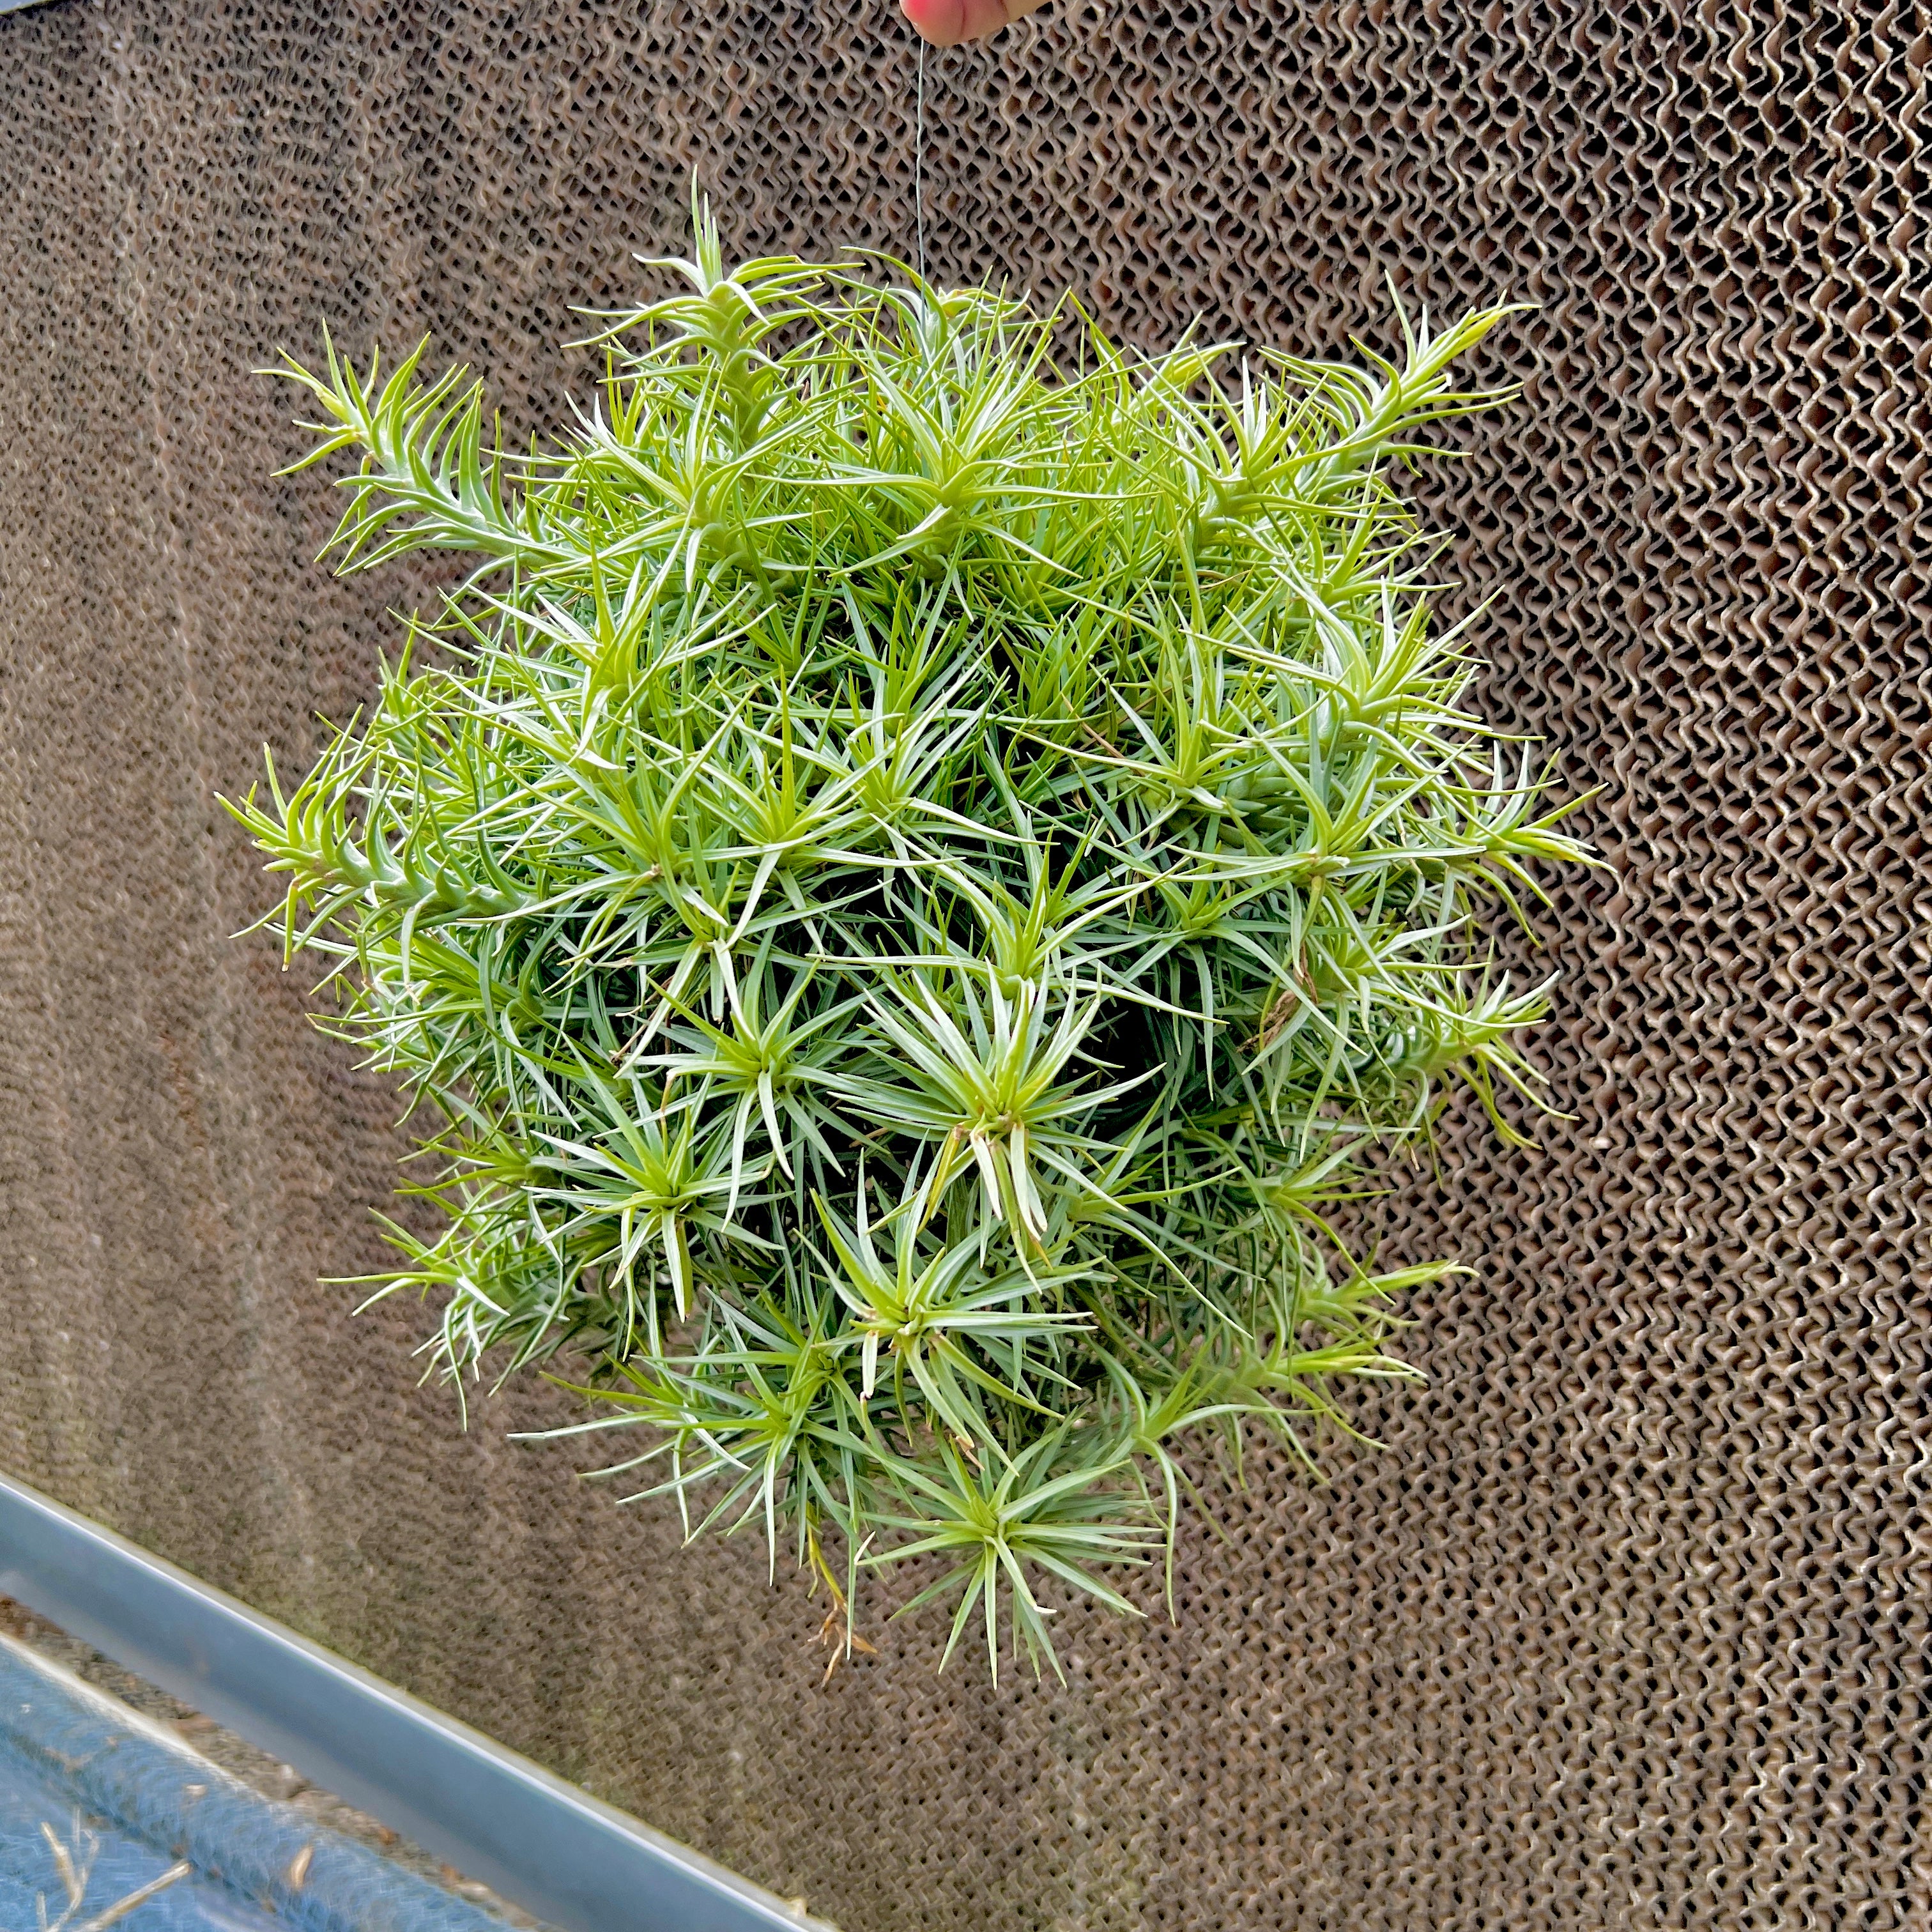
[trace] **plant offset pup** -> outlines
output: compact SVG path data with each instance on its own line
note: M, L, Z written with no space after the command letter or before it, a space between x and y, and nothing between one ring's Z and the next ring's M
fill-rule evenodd
M362 452L336 544L346 570L432 548L482 559L294 793L237 812L288 880L287 943L333 956L345 994L338 1024L442 1110L440 1240L394 1231L404 1286L441 1298L438 1357L452 1374L566 1358L609 1408L592 1427L644 1424L648 1462L702 1526L754 1521L847 1598L859 1565L938 1559L920 1602L954 1600L952 1642L978 1617L996 1669L1002 1598L1016 1650L1049 1657L1042 1588L1130 1607L1100 1573L1172 1548L1181 1443L1259 1426L1306 1460L1340 1378L1410 1374L1384 1351L1392 1298L1451 1265L1370 1274L1322 1220L1377 1143L1416 1141L1459 1075L1498 1120L1496 1083L1531 1084L1510 1040L1545 1003L1488 975L1471 907L1530 884L1526 861L1580 857L1524 758L1462 707L1474 665L1430 622L1428 552L1391 483L1422 426L1498 399L1453 387L1448 368L1509 311L1484 310L1364 370L1191 345L1152 359L1124 354L1076 314L772 259L726 269L705 211L682 292L614 321L596 403L552 448L516 456L485 439L482 396L460 376L289 369L321 404L314 454Z

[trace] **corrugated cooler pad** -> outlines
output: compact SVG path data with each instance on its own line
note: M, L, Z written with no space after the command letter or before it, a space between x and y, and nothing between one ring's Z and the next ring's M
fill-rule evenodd
M767 1586L750 1538L683 1554L668 1506L614 1509L582 1444L518 1448L510 1427L564 1420L568 1403L539 1385L476 1406L466 1436L446 1396L415 1386L419 1310L350 1316L352 1292L316 1281L380 1266L369 1208L386 1202L404 1142L393 1095L304 1022L271 940L232 940L267 890L212 794L247 786L265 739L292 770L370 690L389 612L424 596L432 572L332 582L311 560L330 525L332 494L314 476L279 483L291 398L252 377L279 344L312 351L325 318L358 352L433 332L488 376L518 430L558 420L581 357L571 304L610 304L638 286L629 253L680 244L690 170L720 196L741 249L911 250L913 45L890 4L74 0L0 20L0 1461L202 1575L855 1932L1885 1928L1932 1923L1927 1794L1927 18L1903 7L1177 6L1060 1L988 48L933 57L928 243L936 272L1074 287L1126 337L1171 338L1198 308L1215 328L1306 351L1387 338L1386 278L1441 308L1508 293L1541 304L1499 340L1486 374L1521 375L1513 412L1460 431L1461 468L1432 466L1432 512L1454 532L1462 603L1492 595L1491 713L1546 735L1612 869L1555 880L1540 954L1502 942L1521 969L1568 977L1536 1049L1570 1118L1546 1124L1540 1152L1500 1152L1466 1119L1419 1176L1370 1215L1390 1261L1455 1252L1478 1276L1432 1291L1408 1342L1432 1378L1358 1410L1381 1450L1337 1445L1331 1485L1257 1457L1245 1493L1214 1490L1222 1534L1187 1532L1178 1629L1068 1616L1068 1688L933 1670L944 1628L865 1614L881 1650L820 1685L821 1604Z

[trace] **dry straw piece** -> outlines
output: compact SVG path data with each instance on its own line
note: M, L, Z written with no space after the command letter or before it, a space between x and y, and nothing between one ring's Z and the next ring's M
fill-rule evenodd
M644 1428L643 1493L675 1492L692 1528L758 1524L848 1606L860 1567L927 1559L956 1643L976 1622L997 1673L1002 1602L1013 1652L1050 1660L1052 1599L1070 1590L1126 1612L1118 1570L1173 1553L1184 1442L1267 1430L1310 1467L1343 1379L1409 1376L1388 1346L1398 1298L1456 1263L1378 1273L1328 1225L1378 1149L1420 1148L1450 1086L1466 1082L1507 1137L1503 1089L1534 1101L1534 1077L1512 1042L1546 999L1492 972L1474 917L1486 898L1521 914L1533 862L1581 860L1531 755L1468 710L1466 627L1431 628L1432 544L1395 488L1425 426L1504 399L1455 387L1450 368L1512 311L1483 308L1438 332L1403 316L1401 360L1321 364L1191 340L1151 358L1124 352L1079 312L781 256L728 268L707 208L676 294L605 322L604 382L566 436L518 454L488 430L480 385L343 362L286 370L322 406L310 461L359 452L335 546L346 570L430 548L480 556L296 790L233 808L288 881L285 941L334 958L338 1028L441 1111L439 1240L393 1230L403 1263L380 1284L440 1299L435 1360L453 1377L550 1363L601 1406L586 1430Z

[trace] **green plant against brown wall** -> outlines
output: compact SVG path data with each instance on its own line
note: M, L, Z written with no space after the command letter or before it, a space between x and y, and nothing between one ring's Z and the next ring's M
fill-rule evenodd
M639 1429L644 1491L675 1493L693 1529L754 1524L848 1599L860 1567L934 1558L954 1642L977 1620L997 1670L999 1610L1037 1669L1057 1592L1130 1607L1105 1572L1172 1553L1183 1441L1263 1429L1309 1461L1346 1378L1411 1374L1388 1348L1396 1298L1455 1264L1376 1273L1327 1226L1370 1149L1422 1142L1450 1082L1467 1082L1506 1134L1497 1090L1534 1087L1513 1040L1546 1000L1492 974L1472 921L1480 901L1534 892L1532 862L1581 859L1528 756L1472 712L1464 634L1431 626L1432 556L1394 486L1424 426L1500 399L1455 387L1450 369L1510 311L1402 326L1400 360L1344 366L1192 342L1153 358L1126 355L1078 313L777 258L727 268L706 211L680 293L609 322L603 382L566 435L520 454L502 446L463 376L289 368L322 406L313 460L360 452L337 545L345 569L431 548L481 559L465 587L415 622L375 698L292 793L236 809L287 883L286 942L332 958L341 1029L441 1110L439 1240L394 1231L402 1261L379 1292L417 1288L441 1304L434 1358L452 1376L586 1361L597 1430Z

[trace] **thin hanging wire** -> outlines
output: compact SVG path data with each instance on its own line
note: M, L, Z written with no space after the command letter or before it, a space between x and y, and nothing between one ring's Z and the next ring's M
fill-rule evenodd
M925 83L927 42L921 36L918 46L916 88L916 119L914 164L914 187L918 269L922 283L928 279L923 189L923 179L926 140L925 121Z

